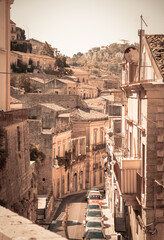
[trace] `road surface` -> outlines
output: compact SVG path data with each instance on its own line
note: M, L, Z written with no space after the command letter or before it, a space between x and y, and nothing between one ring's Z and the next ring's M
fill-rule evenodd
M65 209L67 205L68 211L68 218L67 225L68 235L70 240L78 240L82 239L84 232L83 220L85 220L85 215L84 217L85 212L85 208L87 204L85 198L85 194L87 193L82 193L78 194L69 196L64 199L63 200L51 224L50 225L49 230L50 230L62 236L63 237L65 237L64 227L62 226L62 222L65 215Z

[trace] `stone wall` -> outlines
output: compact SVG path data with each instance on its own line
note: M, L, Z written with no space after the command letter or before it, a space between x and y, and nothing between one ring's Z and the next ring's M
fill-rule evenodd
M47 194L51 191L52 181L52 134L50 133L51 134L42 133L42 121L40 120L34 120L30 119L32 120L28 120L29 124L30 138L30 143L36 146L38 150L38 151L43 152L45 156L45 159L40 161L38 159L36 167L37 172L38 192L39 195L43 195Z
M83 101L81 100L79 96L73 95L62 95L46 94L38 93L40 94L34 93L29 93L31 94L19 95L13 95L14 98L18 99L23 103L23 107L27 108L35 105L41 103L54 103L58 105L62 106L66 108L74 108L78 106L79 107L83 108L87 108L87 104Z

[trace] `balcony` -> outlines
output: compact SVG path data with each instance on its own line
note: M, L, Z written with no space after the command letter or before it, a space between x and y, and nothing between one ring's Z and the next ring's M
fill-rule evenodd
M93 144L92 147L92 151L96 151L101 149L105 149L106 148L106 144L104 143L102 144Z
M136 194L137 192L137 172L139 172L141 168L141 159L135 159L137 158L132 159L126 158L122 158L120 162L118 164L117 160L114 166L114 170L120 190L122 194Z
M121 233L126 231L126 225L125 214L121 212L117 212L116 208L114 214L114 223L115 231Z

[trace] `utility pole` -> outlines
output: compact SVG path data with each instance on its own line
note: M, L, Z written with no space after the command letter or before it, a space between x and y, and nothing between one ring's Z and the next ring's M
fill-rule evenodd
M144 20L142 15L140 16L141 18L141 28L138 32L139 38L140 38L139 53L139 71L138 80L140 83L141 73L142 59L142 38L144 31L142 28L143 22L147 28L148 26Z

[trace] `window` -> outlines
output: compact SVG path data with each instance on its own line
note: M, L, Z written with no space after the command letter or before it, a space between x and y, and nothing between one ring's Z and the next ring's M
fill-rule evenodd
M65 156L65 144L63 144L63 156Z
M93 185L96 186L96 173L94 171L93 178Z
M69 181L70 181L69 177L69 173L68 171L67 178L67 190L69 193Z
M60 146L58 146L58 156L60 156Z
M95 138L93 139L94 141L95 146L97 143L97 132L98 131L94 130L94 136L93 137Z
M100 131L100 141L102 145L104 141L104 133L102 128Z
M100 169L100 185L102 182L102 171Z
M19 152L21 147L20 144L21 144L20 141L20 127L18 125L17 130L17 138L18 146L18 150Z

